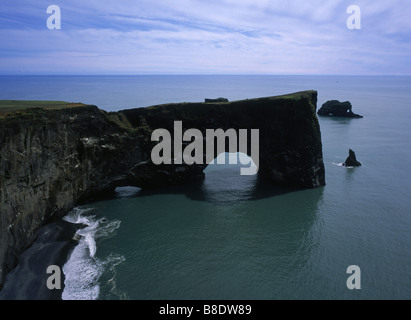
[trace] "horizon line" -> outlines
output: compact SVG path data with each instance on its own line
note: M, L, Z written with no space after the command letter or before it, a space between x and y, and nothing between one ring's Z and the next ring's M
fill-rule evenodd
M121 76L125 77L148 76L338 76L342 77L346 76L350 77L357 76L361 77L365 76L370 77L375 77L388 76L397 77L411 76L411 74L218 74L220 73L212 74L200 74L202 73L194 74L189 73L187 74L170 74L166 73L162 74L158 73L152 74L149 73L145 74L95 74L89 73L91 74L0 74L0 77L7 76L71 76L75 77L88 76Z

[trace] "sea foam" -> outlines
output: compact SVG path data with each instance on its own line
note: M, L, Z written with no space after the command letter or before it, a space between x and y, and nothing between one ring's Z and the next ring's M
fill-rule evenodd
M120 220L109 221L104 218L98 218L90 213L91 209L87 209L75 208L63 219L72 223L85 225L85 227L76 231L81 237L78 244L73 250L68 260L63 267L63 272L65 276L65 286L62 295L62 300L94 300L98 299L100 292L100 285L99 280L106 269L112 272L118 264L124 261L124 257L112 254L105 258L96 257L97 247L96 240L101 239L105 239L111 237L120 226Z

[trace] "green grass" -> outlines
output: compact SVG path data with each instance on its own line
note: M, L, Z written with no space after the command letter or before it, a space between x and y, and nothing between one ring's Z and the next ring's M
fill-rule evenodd
M43 109L54 110L59 109L80 107L85 105L81 103L73 103L62 101L40 101L18 100L0 100L0 117L8 116L6 115L17 112L22 113L30 112L29 109Z

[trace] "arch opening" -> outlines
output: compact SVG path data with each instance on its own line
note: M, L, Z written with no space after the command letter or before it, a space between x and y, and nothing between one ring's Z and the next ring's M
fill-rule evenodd
M208 164L204 171L205 175L205 178L202 185L202 190L206 198L210 201L214 203L229 205L240 203L238 202L254 199L256 191L258 175L240 175L241 168L252 168L257 171L257 167L251 157L246 154L238 152L236 153L230 153L226 152L220 154Z

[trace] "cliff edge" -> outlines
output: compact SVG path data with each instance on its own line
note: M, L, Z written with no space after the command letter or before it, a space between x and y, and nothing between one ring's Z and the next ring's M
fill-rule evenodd
M202 132L208 129L260 129L260 169L258 173L276 184L309 188L325 185L325 178L320 129L316 113L317 91L306 91L282 96L227 102L203 103L178 103L108 113L99 109L95 106L79 105L60 108L30 108L21 112L12 111L0 117L0 288L7 273L16 265L18 255L33 242L37 229L52 219L63 215L80 202L100 193L112 190L118 186L130 185L145 188L184 183L200 179L204 176L203 171L207 165L156 165L151 162L151 151L155 143L151 141L151 133L156 129L163 128L172 131L174 121L182 121L183 129L196 128Z

